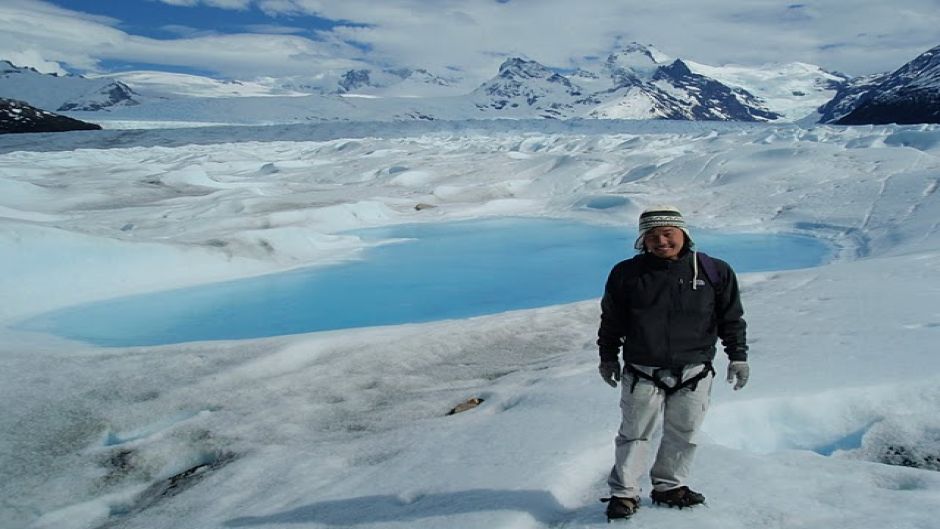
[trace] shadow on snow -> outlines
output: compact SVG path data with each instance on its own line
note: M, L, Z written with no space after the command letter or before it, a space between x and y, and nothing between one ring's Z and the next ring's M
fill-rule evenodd
M290 510L263 516L254 516L235 518L224 523L225 527L245 527L257 525L295 523L317 523L333 525L351 525L393 521L398 522L476 512L505 511L527 513L540 523L551 524L571 514L569 510L562 506L550 492L539 490L498 490L476 489L457 492L419 495L412 499L406 499L393 495L377 495L326 501L306 505Z

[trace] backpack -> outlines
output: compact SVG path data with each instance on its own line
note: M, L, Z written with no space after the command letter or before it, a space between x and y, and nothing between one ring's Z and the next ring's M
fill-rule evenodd
M722 288L722 284L714 259L703 252L696 252L698 262L700 269L704 271L706 277L716 293L716 298L720 296Z
M723 284L719 275L716 264L713 258L702 252L696 252L699 268L703 271L708 281L711 285L715 293L715 311L722 310L723 305L722 301L723 297Z

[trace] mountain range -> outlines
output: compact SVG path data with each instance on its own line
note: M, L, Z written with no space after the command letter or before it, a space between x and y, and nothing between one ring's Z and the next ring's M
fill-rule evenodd
M118 80L106 78L91 78L75 75L67 75L43 74L32 68L17 67L8 61L0 61L0 97L25 101L36 107L51 111L94 111L140 104L139 96L126 84Z
M198 76L157 72L126 72L94 77L50 75L0 60L0 97L22 100L36 107L102 123L159 121L262 124L320 121L511 118L653 119L860 124L940 122L940 46L928 51L892 73L853 78L804 63L752 67L707 65L670 57L652 47L634 43L617 50L588 70L559 71L525 58L514 57L504 60L495 76L468 93L462 92L460 78L438 75L423 69L363 69L284 78L262 78L249 81L227 81Z
M497 76L483 84L470 95L479 110L523 109L546 118L651 119L769 121L781 119L783 115L767 108L764 102L743 88L729 86L715 79L692 72L688 65L679 59L666 63L659 63L649 48L634 44L608 57L600 72L578 70L569 78L536 62L519 58L508 59L501 65Z

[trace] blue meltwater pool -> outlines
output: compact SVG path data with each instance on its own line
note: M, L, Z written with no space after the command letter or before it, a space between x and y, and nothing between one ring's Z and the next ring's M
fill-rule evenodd
M378 246L368 251L363 259L331 266L313 267L265 276L109 300L57 310L20 323L19 328L42 331L103 346L133 346L167 344L193 341L253 338L357 327L433 321L573 302L601 296L608 271L617 262L633 255L634 227L600 226L566 220L519 218L504 218L435 224L419 224L355 231L368 240L407 239ZM794 235L709 233L692 229L698 249L729 262L737 272L767 271L817 266L830 257L831 249L820 240Z

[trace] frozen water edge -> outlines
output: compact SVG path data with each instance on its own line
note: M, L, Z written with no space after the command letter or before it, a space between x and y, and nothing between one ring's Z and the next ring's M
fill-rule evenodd
M0 157L0 203L25 219L3 218L3 267L46 236L44 251L0 286L0 291L34 305L67 291L84 300L96 289L113 288L118 276L95 260L108 248L141 250L137 274L119 278L119 291L141 287L140 277L166 287L197 273L234 276L306 262L325 256L300 243L313 231L317 244L349 242L319 237L354 227L526 213L634 226L637 208L669 199L707 228L784 231L798 224L862 236L868 256L807 270L747 274L742 279L751 332L753 379L742 393L718 386L693 484L708 495L710 508L683 512L643 507L634 522L667 527L932 527L940 496L937 472L871 463L866 453L821 456L814 451L882 417L867 430L860 451L876 445L887 428L928 434L932 426L921 411L936 409L938 315L936 279L939 270L936 129L904 129L906 146L887 141L901 128L875 128L794 131L763 128L706 134L465 136L192 146L58 153L13 153ZM574 527L602 523L599 498L612 454L617 395L596 376L596 301L470 319L239 342L105 350L2 330L0 394L8 405L0 418L0 467L7 469L0 520L14 528L58 518L57 529L108 527L316 527L339 521L360 527ZM142 492L224 453L229 463L204 471L184 492L152 501ZM85 249L66 261L71 270L89 272L87 286L61 281L49 269L61 241ZM136 432L187 410L210 410L114 447L101 446L108 432ZM600 194L626 196L625 207L585 212L582 199ZM486 397L482 407L446 418L453 405L475 395ZM377 513L335 509L376 499ZM167 265L167 255L190 265L186 270ZM438 207L416 212L415 203L433 201ZM208 186L256 181L255 187ZM214 240L228 243L225 247L198 244ZM262 235L275 252L256 244Z

